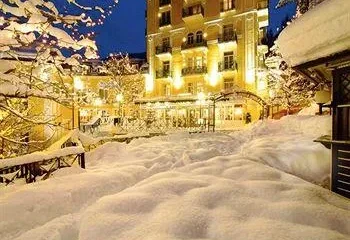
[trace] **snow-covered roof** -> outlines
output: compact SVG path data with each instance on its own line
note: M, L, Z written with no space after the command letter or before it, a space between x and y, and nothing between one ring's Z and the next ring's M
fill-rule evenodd
M342 52L346 50L350 50L350 0L326 0L314 8L303 15L295 21L290 24L280 35L277 42L283 57L291 66L297 66L303 63Z

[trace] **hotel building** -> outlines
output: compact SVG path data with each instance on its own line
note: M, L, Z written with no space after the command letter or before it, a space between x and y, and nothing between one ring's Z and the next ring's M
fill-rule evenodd
M146 36L147 46L147 57L149 69L146 75L146 95L137 101L141 107L143 114L153 113L156 117L170 122L172 126L181 127L193 127L208 120L210 113L210 99L219 94L239 90L248 91L259 96L264 96L266 92L266 84L264 58L267 48L265 41L266 32L268 24L268 0L147 0L147 32ZM216 104L215 119L217 127L226 128L233 128L243 126L249 115L252 121L259 119L262 109L257 103L248 98L241 97L237 95Z

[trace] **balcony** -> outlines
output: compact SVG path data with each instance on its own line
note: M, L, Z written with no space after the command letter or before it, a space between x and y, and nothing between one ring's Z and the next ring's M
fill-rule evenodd
M167 53L171 54L172 50L173 49L169 46L157 46L156 49L156 54L158 55L163 54L167 54Z
M202 5L200 4L196 4L198 5L191 6L183 9L182 14L183 20L187 23L202 21L204 21L204 9Z
M220 34L218 37L218 42L221 43L233 42L237 42L237 35L234 31L233 33L225 34Z
M171 0L160 0L159 3L159 7L164 7L162 6L170 5L171 4Z
M166 78L171 77L172 74L171 73L169 70L158 70L160 71L156 71L156 77L157 79L162 78Z
M182 44L181 49L184 50L193 48L206 47L207 47L207 41L203 40L204 41L198 42L189 43L187 42Z
M230 11L235 9L235 0L232 0L228 1L220 1L220 10L221 12L225 12Z
M238 66L237 62L235 61L231 62L227 62L223 61L224 62L219 62L218 65L218 71L221 72L229 71L233 71L237 70Z
M198 66L194 67L190 67L184 68L182 70L182 76L192 75L199 74L207 73L207 67L205 66Z

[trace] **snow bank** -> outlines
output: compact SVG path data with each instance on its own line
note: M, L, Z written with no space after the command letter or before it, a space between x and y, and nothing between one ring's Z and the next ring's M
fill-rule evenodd
M277 41L279 47L283 57L292 66L296 66L309 61L328 56L350 49L350 34L349 27L345 27L350 25L350 0L326 0L315 7L303 15L298 19L292 23L282 31Z
M116 239L120 240L145 239L239 239L246 240L315 239L319 240L342 239L350 239L350 206L349 201L336 195L325 189L284 172L288 170L316 173L305 167L303 161L314 167L313 161L320 161L316 144L311 147L313 136L329 131L329 117L299 116L291 116L278 121L261 122L243 131L230 134L216 133L195 134L179 133L151 138L134 140L129 144L113 142L107 143L87 154L87 169L79 173L73 171L63 172L48 180L25 186L13 186L0 189L0 239L5 240L36 239L77 240ZM269 148L282 148L281 153L267 152ZM304 159L293 156L298 152ZM259 160L260 153L267 156ZM267 160L275 157L275 161ZM325 175L320 171L319 176Z
M287 116L278 121L272 120L258 123L250 129L245 132L246 135L250 135L251 140L242 145L242 155L249 159L267 164L283 171L300 177L304 179L324 186L328 186L330 179L331 151L327 149L319 143L312 142L318 137L331 134L331 116L306 116L308 115L298 116L293 116Z

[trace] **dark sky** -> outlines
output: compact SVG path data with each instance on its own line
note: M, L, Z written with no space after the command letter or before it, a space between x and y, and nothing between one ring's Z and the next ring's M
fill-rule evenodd
M107 18L104 25L96 29L97 36L96 40L100 50L100 55L104 57L112 52L126 52L130 53L141 52L145 52L145 18L146 0L120 0L112 15ZM290 4L280 9L275 9L278 0L270 0L270 27L275 33L286 15L292 16L295 11L295 4Z

